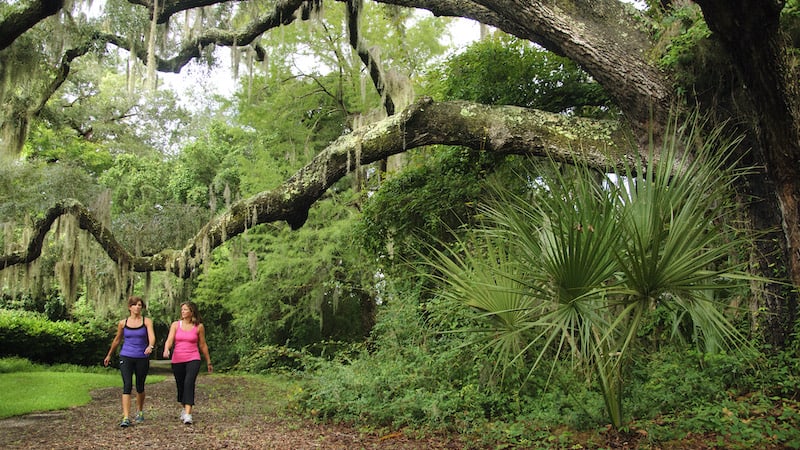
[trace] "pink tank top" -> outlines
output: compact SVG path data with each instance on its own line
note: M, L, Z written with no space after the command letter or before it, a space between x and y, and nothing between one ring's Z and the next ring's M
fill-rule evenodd
M197 324L195 325L188 331L183 331L180 321L178 322L175 337L174 350L172 354L172 363L182 363L201 359L198 345L199 336Z

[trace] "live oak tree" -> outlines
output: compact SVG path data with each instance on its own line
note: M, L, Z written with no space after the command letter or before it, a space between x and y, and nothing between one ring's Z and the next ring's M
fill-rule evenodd
M326 3L324 7L347 9L350 44L366 68L375 90L380 94L388 118L340 137L281 186L241 201L199 230L190 244L181 249L166 249L155 255L136 255L121 245L82 204L66 201L53 206L36 225L33 237L21 250L0 256L0 267L28 263L40 255L43 236L58 216L73 213L81 228L89 231L113 259L135 271L167 271L189 277L217 245L257 223L286 220L294 229L303 225L309 209L333 183L353 169L353 159L365 165L416 147L434 144L456 144L492 152L552 155L567 162L579 154L605 170L614 170L622 160L644 159L649 140L659 141L669 118L695 109L708 118L710 126L726 125L730 134L744 135L739 151L747 156L741 161L761 168L739 187L747 223L752 229L766 234L751 252L752 270L765 276L788 279L795 286L800 285L800 98L798 51L800 40L800 6L797 0L649 0L645 11L619 0L375 0L388 5L428 10L438 16L464 17L492 26L573 60L603 86L623 115L618 122L588 120L523 109L421 99L405 109L396 108L397 99L376 51L359 33L361 0ZM127 49L151 70L178 72L185 64L217 45L248 49L257 59L265 56L258 37L302 20L312 20L322 9L321 1L279 0L238 15L255 4L204 0L154 1L130 0L127 9L133 13L125 30L71 17L59 2L41 1L20 2L2 16L1 66L6 80L21 80L28 65L11 66L24 48L26 35L42 27L81 26L48 66L50 75L25 103L17 101L7 81L3 84L2 147L12 157L24 140L27 124L68 75L71 60L109 45ZM785 343L796 316L797 293L776 284L760 287L760 304L769 314L762 316L764 338L773 344ZM190 11L198 28L166 33L168 23L177 21Z

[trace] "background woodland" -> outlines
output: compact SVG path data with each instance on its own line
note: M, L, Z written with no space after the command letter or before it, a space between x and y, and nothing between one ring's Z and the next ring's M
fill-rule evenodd
M216 370L253 373L290 372L306 383L293 399L299 410L318 420L479 435L524 446L554 440L553 428L635 430L653 444L695 433L726 436L728 448L756 443L799 448L797 397L800 373L796 287L800 282L800 92L799 88L800 4L796 1L556 1L552 2L354 1L129 2L29 1L0 3L0 156L0 340L3 356L92 365L101 362L128 295L144 296L161 346L183 300L199 303Z

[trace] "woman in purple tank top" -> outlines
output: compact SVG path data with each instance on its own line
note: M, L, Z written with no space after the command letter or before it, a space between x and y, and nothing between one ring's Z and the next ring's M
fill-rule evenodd
M143 316L142 311L147 308L142 298L135 296L129 296L128 302L129 317L118 322L116 334L111 344L110 349L103 362L104 366L109 366L111 357L122 340L122 347L119 354L119 366L123 381L122 407L123 411L123 418L119 425L124 428L131 425L130 415L131 397L134 373L136 384L136 399L137 413L134 419L136 423L144 422L145 382L149 368L149 356L154 349L156 340L152 320Z
M195 387L201 364L201 353L205 357L208 373L213 371L208 348L205 338L205 330L196 304L192 302L183 302L181 306L181 319L172 323L163 354L164 358L170 358L170 352L174 345L172 352L172 367L177 389L177 400L181 405L180 419L186 425L193 424L192 411L195 401Z

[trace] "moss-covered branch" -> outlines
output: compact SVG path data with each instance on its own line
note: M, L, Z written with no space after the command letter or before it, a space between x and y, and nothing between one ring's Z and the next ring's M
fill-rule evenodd
M304 225L308 215L308 210L335 182L357 167L355 155L360 155L359 164L368 164L419 147L437 144L459 145L496 153L546 156L568 162L580 155L602 170L612 170L633 157L625 153L629 141L615 122L570 117L517 107L485 105L461 101L440 103L424 98L400 113L337 139L305 166L276 189L263 192L233 204L229 210L208 222L183 249L166 249L153 256L136 256L118 242L110 230L102 226L87 208L74 200L62 201L50 208L34 226L33 236L24 250L0 256L0 269L33 261L41 255L43 239L57 218L67 213L76 217L80 228L90 233L113 260L135 272L167 271L186 278L197 272L208 259L210 252L225 241L259 224L286 221L294 230Z

